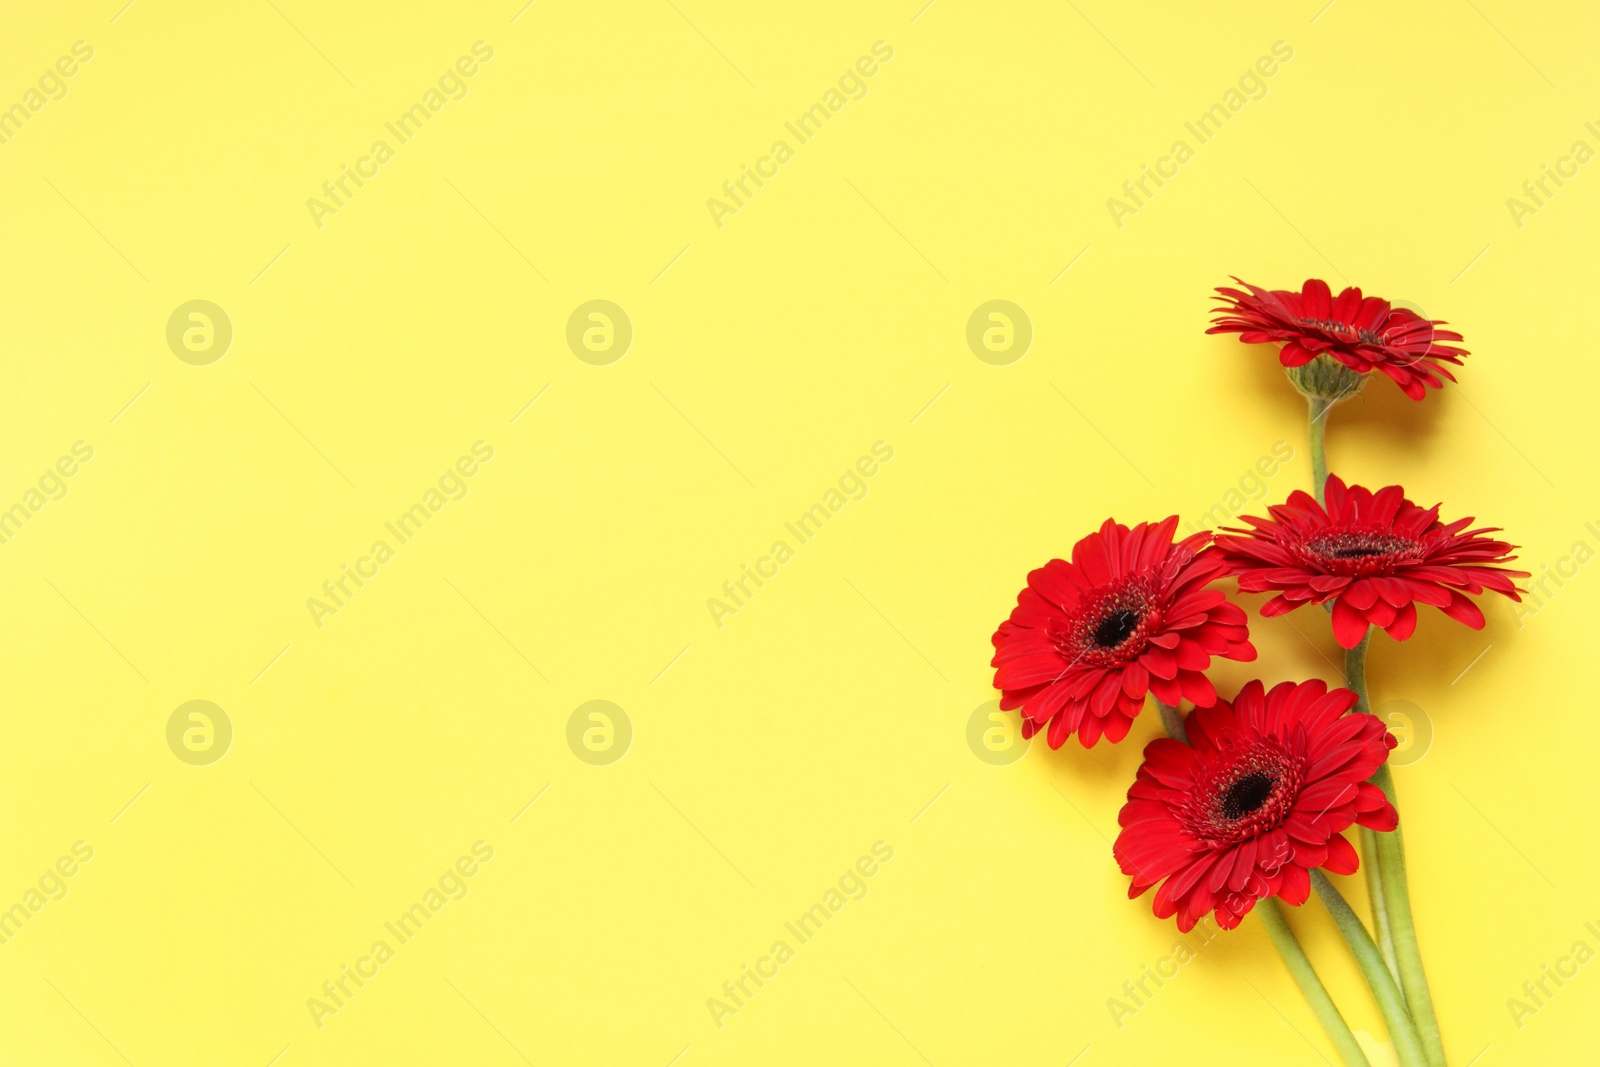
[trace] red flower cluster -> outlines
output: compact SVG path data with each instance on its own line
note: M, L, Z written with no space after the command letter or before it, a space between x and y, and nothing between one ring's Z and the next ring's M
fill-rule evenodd
M1150 692L1171 706L1186 698L1201 706L1214 702L1217 694L1204 673L1214 657L1246 661L1255 659L1243 611L1207 585L1224 574L1224 561L1206 546L1211 535L1201 533L1174 544L1177 515L1158 523L1128 527L1109 520L1074 546L1071 562L1055 559L1031 573L1014 610L993 636L995 685L1002 690L1001 709L1022 709L1024 735L1030 737L1048 723L1047 742L1056 749L1075 731L1086 749L1104 736L1114 743L1124 738Z
M1216 537L1216 546L1244 592L1278 592L1260 610L1265 618L1284 614L1303 604L1333 601L1332 626L1340 646L1353 649L1373 625L1383 628L1395 640L1407 640L1416 628L1416 602L1436 606L1453 619L1479 630L1485 625L1483 613L1469 597L1489 589L1520 601L1515 581L1530 574L1498 566L1517 558L1509 554L1515 546L1485 536L1498 528L1465 529L1474 521L1471 517L1444 524L1438 519L1439 505L1425 509L1408 500L1400 486L1388 486L1375 492L1328 477L1324 506L1302 491L1292 493L1285 504L1268 507L1271 520L1244 516L1252 530L1230 529Z
M1030 573L1013 610L992 636L994 680L1003 710L1020 709L1024 737L1044 731L1052 749L1075 733L1084 747L1123 740L1150 695L1172 709L1185 699L1196 706L1176 735L1150 742L1121 812L1114 854L1135 898L1154 888L1153 912L1188 931L1208 913L1229 930L1267 896L1298 905L1307 900L1313 869L1351 875L1360 861L1343 834L1351 825L1392 832L1399 818L1384 789L1370 782L1397 743L1378 717L1356 712L1357 692L1319 682L1246 683L1231 703L1220 699L1206 674L1214 659L1255 660L1244 612L1211 584L1235 576L1242 592L1275 594L1260 609L1269 618L1303 605L1331 603L1332 628L1341 646L1355 649L1375 626L1401 642L1414 635L1419 602L1475 629L1486 623L1473 598L1488 590L1520 600L1512 546L1469 517L1446 523L1394 484L1375 491L1327 477L1323 504L1301 490L1236 528L1174 540L1178 517L1129 527L1110 520L1074 545L1070 560L1054 559ZM1468 352L1436 342L1462 340L1434 322L1348 287L1335 298L1327 283L1312 279L1299 291L1220 288L1224 303L1208 333L1232 332L1248 343L1277 342L1296 388L1312 399L1314 420L1376 368L1415 400L1439 387Z
M1350 875L1359 867L1356 852L1341 833L1353 823L1383 832L1396 828L1398 815L1379 787L1367 781L1397 743L1374 715L1346 714L1358 700L1347 688L1329 691L1323 682L1283 683L1264 693L1262 683L1252 680L1233 701L1198 709L1186 720L1190 745L1164 738L1151 742L1118 820L1122 828L1113 850L1122 871L1131 877L1130 897L1137 897L1160 883L1152 905L1156 917L1176 916L1179 930L1187 932L1209 911L1223 929L1233 929L1258 900L1274 894L1297 906L1307 899L1312 868Z
M1424 319L1408 309L1394 307L1384 299L1364 296L1359 288L1346 288L1335 298L1326 282L1316 279L1306 280L1300 292L1262 289L1235 278L1248 292L1220 286L1221 302L1209 333L1237 333L1244 343L1282 343L1279 359L1285 367L1300 367L1324 353L1355 371L1365 373L1377 369L1390 378L1413 400L1422 400L1428 387L1442 388L1443 379L1456 380L1443 363L1460 365L1467 350L1437 343L1464 339L1455 332L1435 328L1445 323Z

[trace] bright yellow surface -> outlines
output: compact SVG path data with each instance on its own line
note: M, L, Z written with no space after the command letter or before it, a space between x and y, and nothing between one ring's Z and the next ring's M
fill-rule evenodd
M1428 611L1409 644L1375 643L1374 701L1410 701L1434 732L1426 757L1397 770L1425 948L1453 1064L1592 1063L1600 968L1568 957L1600 946L1592 681L1600 582L1591 353L1600 167L1563 158L1600 148L1595 12L1579 4L1110 4L742 4L684 1L317 5L301 0L78 0L9 7L0 41L0 106L19 103L0 149L5 254L0 283L0 507L20 506L0 543L6 741L0 748L0 906L21 905L0 948L0 1057L6 1064L1005 1064L1318 1063L1333 1054L1255 921L1212 941L1118 1026L1110 999L1172 954L1177 931L1126 897L1107 842L1154 715L1121 746L1047 751L993 767L968 747L973 714L992 699L989 637L1030 570L1100 523L1240 508L1308 484L1302 409L1266 351L1205 334L1209 289L1234 273L1269 287L1321 276L1414 304L1467 334L1463 385L1413 405L1383 380L1332 420L1333 469L1505 527L1533 566L1567 574L1536 615L1493 601L1481 635ZM1219 670L1220 683L1335 675L1324 616L1252 621L1262 660ZM1313 903L1293 918L1357 1029L1383 1031L1323 913ZM1020 361L975 357L967 319L990 299L1024 308L1034 336ZM1520 1020L1507 1003L1548 964L1577 974ZM202 320L168 319L194 299L223 308L233 339L219 360ZM1107 206L1148 165L1177 171L1127 214ZM568 319L593 299L624 308L633 337L618 361L619 319ZM1548 165L1570 175L1524 211L1507 204ZM804 942L784 925L831 899L838 909ZM1248 472L1280 442L1294 456L1260 486ZM785 528L817 503L831 515L804 543ZM803 141L786 127L817 103L829 117ZM1204 144L1184 124L1238 104ZM417 503L428 519L404 541L387 528ZM405 941L387 927L416 904L427 921ZM387 128L416 103L426 122L403 141ZM729 1001L746 965L776 974Z

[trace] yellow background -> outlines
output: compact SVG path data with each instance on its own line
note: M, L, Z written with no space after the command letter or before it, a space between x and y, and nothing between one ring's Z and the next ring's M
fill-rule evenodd
M1518 227L1506 203L1600 121L1594 13L1575 3L1528 9L1500 0L1206 5L670 2L329 5L290 0L12 3L0 39L0 105L18 101L80 39L95 53L1 150L0 508L19 502L78 440L95 454L0 550L5 711L0 761L0 908L19 901L78 840L95 853L0 951L0 1059L9 1064L952 1064L1319 1063L1333 1055L1255 921L1212 943L1119 1029L1106 1002L1172 949L1177 931L1126 897L1107 842L1154 716L1119 747L1034 749L1004 768L976 759L966 729L992 692L989 638L1026 574L1104 520L1200 516L1282 439L1296 455L1269 483L1270 501L1308 483L1302 409L1268 351L1205 335L1209 290L1232 274L1275 288L1315 275L1419 306L1468 336L1462 383L1415 405L1382 380L1332 418L1333 470L1506 528L1535 572L1599 538L1590 357L1600 174L1591 163ZM1600 921L1591 681L1600 570L1584 567L1533 617L1494 601L1481 635L1428 611L1408 644L1374 642L1374 701L1409 700L1433 723L1432 749L1398 772L1422 936L1453 1064L1589 1063L1600 966L1591 964L1518 1028L1506 1003ZM448 506L319 629L306 605L479 440L495 452ZM320 1029L306 1005L480 839L495 858ZM706 1006L879 840L894 859L720 1029ZM306 205L480 39L494 58L320 228ZM894 459L720 629L706 606L880 440ZM879 40L895 51L848 104L720 228L706 205ZM1310 611L1266 623L1251 615L1261 661L1219 669L1219 684L1335 675L1326 618ZM966 346L967 316L990 298L1024 307L1035 339L1019 362L989 366ZM167 348L168 316L194 298L225 308L235 337L221 360L194 367ZM573 309L596 298L625 308L635 335L622 360L590 366L564 340ZM191 767L166 745L168 717L195 698L224 708L235 734L220 762ZM573 709L600 698L625 709L634 737L620 762L586 765L566 743ZM1383 1031L1316 904L1292 918L1357 1028ZM1281 40L1294 54L1206 145L1185 130ZM1119 228L1106 202L1182 138L1196 155Z

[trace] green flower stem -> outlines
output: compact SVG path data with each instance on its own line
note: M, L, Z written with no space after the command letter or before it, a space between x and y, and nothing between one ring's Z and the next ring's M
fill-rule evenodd
M1374 917L1382 934L1386 927L1391 944L1384 953L1397 972L1404 997L1426 1051L1428 1067L1445 1067L1446 1062L1438 1023L1421 956L1409 896L1402 831L1400 827L1386 834L1362 830L1363 861L1368 864L1368 886L1376 879L1381 885L1383 913L1374 897ZM1358 696L1357 712L1371 714L1365 672L1366 655L1372 632L1370 628L1359 644L1345 653L1346 683ZM1391 771L1385 762L1370 779L1383 790L1392 805L1397 802Z
M1324 489L1328 474L1325 452L1325 434L1328 414L1335 402L1317 397L1308 397L1309 411L1309 435L1314 495L1319 504L1324 502Z
M1311 872L1312 885L1333 918L1370 986L1386 1024L1401 1067L1428 1067L1429 1062L1406 1004L1368 931L1337 889L1319 868Z
M1397 982L1404 988L1399 966L1386 881L1382 876L1379 833L1360 827L1359 836L1362 862L1378 944L1387 966ZM1361 713L1371 713L1365 682L1364 664L1371 633L1370 629L1358 646L1346 652L1345 669L1347 684L1358 696L1358 703L1355 710ZM1388 768L1386 764L1380 769L1386 783L1384 789L1392 804L1394 799Z
M1345 1020L1328 993L1287 921L1276 898L1269 897L1259 903L1255 909L1273 942L1322 1027L1348 1067L1370 1067L1370 1063Z
M1259 913L1273 943L1332 1043L1339 1052L1347 1067L1371 1067L1369 1062L1344 1019L1317 975L1308 957L1283 915L1276 899L1268 897L1255 910ZM1188 743L1184 718L1177 708L1156 700L1166 735L1184 744Z
M1183 717L1176 707L1167 705L1157 699L1156 703L1159 710L1164 729L1169 738L1188 744L1187 735Z
M1378 943L1386 965L1397 982L1401 981L1400 973L1386 891L1380 871L1378 833L1364 827L1359 829L1361 859Z

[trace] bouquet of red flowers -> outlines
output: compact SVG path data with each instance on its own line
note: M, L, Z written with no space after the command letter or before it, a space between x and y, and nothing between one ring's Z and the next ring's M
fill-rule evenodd
M1469 518L1441 520L1439 505L1420 507L1396 484L1373 490L1328 475L1324 444L1328 413L1380 371L1415 401L1441 386L1468 353L1444 324L1349 287L1336 295L1314 278L1297 291L1222 287L1211 333L1235 333L1246 343L1276 343L1288 377L1308 401L1314 495L1300 491L1236 528L1174 540L1178 517L1128 527L1111 520L1073 545L1070 560L1054 559L1029 574L1015 607L993 636L995 679L1003 709L1020 711L1025 737L1043 731L1052 749L1074 734L1084 747L1122 740L1152 695L1168 735L1149 744L1121 812L1114 856L1135 898L1153 889L1152 911L1187 932L1208 914L1229 930L1255 910L1345 1064L1369 1063L1285 919L1278 900L1299 907L1314 889L1336 923L1372 991L1402 1067L1445 1067L1446 1061L1413 920L1395 790L1386 760L1396 741L1368 706L1365 672L1367 645L1378 628L1396 642L1412 637L1421 603L1475 629L1486 623L1474 599L1488 590L1520 600L1512 548ZM1270 618L1309 604L1323 605L1345 656L1345 688L1330 689L1323 681L1248 682L1230 700L1219 696L1206 674L1215 658L1254 661L1245 612L1214 584L1232 576L1241 592L1273 594L1259 610ZM1369 928L1323 872L1347 875L1364 868L1372 907ZM1358 827L1359 851L1343 834Z

